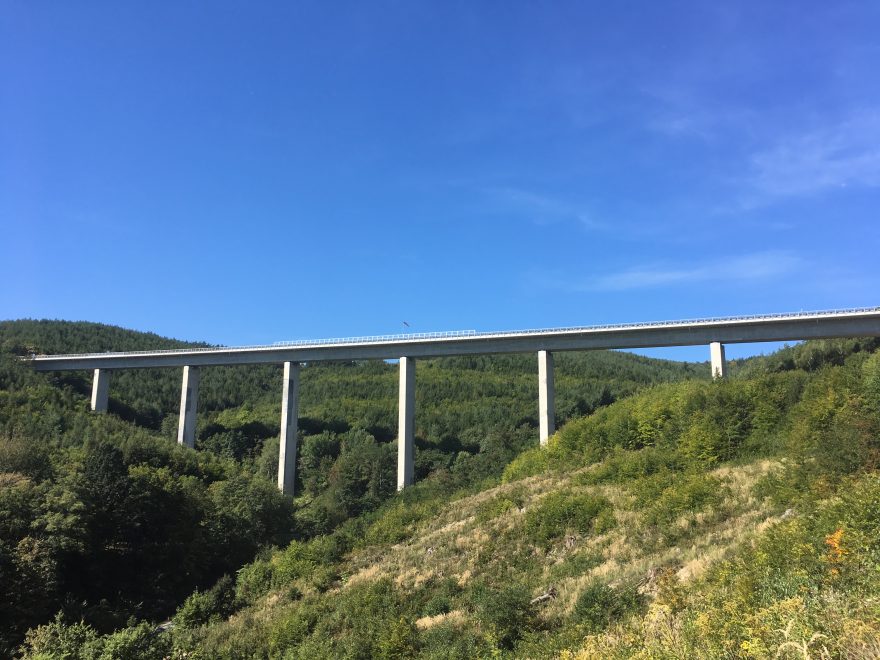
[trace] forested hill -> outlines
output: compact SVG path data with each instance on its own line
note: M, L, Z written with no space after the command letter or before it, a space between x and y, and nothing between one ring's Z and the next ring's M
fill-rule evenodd
M678 379L690 366L659 365L675 381L638 388L639 381L608 382L612 392L633 393L569 421L540 449L534 429L515 417L493 424L495 405L515 413L535 372L514 360L420 363L420 375L428 384L458 377L468 397L492 389L503 377L511 397L451 398L456 414L436 418L436 432L421 422L422 479L399 494L393 493L394 446L374 434L344 414L381 410L381 398L363 394L363 386L394 388L394 368L383 364L309 367L313 384L327 383L336 398L356 401L323 417L315 411L302 443L300 496L291 504L260 474L271 462L271 439L251 453L263 402L258 391L249 406L207 412L200 452L178 447L168 438L108 415L92 415L72 385L32 372L7 354L0 363L0 524L0 641L9 652L30 627L19 653L28 659L297 658L680 658L874 658L880 649L880 343L873 339L810 342L748 361L729 380ZM603 366L653 364L623 355L570 356L570 391L577 397L576 367L595 356ZM418 404L442 410L434 389L428 386ZM177 605L170 629L157 634L154 624Z
M27 630L56 616L108 633L133 619L155 622L170 614L193 589L210 587L225 574L233 574L265 545L285 546L293 537L304 540L330 533L354 516L367 515L395 494L397 365L375 362L310 365L303 369L301 384L301 438L296 502L278 496L274 487L281 390L280 365L205 369L201 385L197 452L174 444L181 373L177 369L117 371L111 378L109 416L88 412L91 373L36 374L17 356L38 353L135 350L200 345L93 323L25 320L0 322L0 655L10 655ZM537 373L535 356L502 356L419 361L417 392L417 479L430 480L441 493L472 492L498 480L505 466L524 449L537 444ZM561 354L557 361L557 408L560 421L584 415L653 383L708 377L707 366L653 360L623 353Z
M439 435L459 434L473 428L481 432L503 420L516 425L537 423L537 368L535 355L508 356L479 356L420 361L417 380L418 420L423 439L440 440ZM301 407L305 431L360 427L385 440L396 436L397 367L383 362L310 365L302 374ZM582 415L650 383L690 378L708 378L708 366L652 359L625 353L604 351L557 355L557 417L561 422L573 415ZM180 341L106 325L80 322L22 320L0 322L0 344L6 352L19 354L141 350L208 345ZM281 365L205 368L200 387L200 412L208 413L246 405L272 432L265 435L277 435ZM116 371L110 383L111 411L149 428L159 429L166 420L166 431L176 423L180 381L179 370L170 369ZM56 382L67 384L85 396L91 389L91 374L58 374Z

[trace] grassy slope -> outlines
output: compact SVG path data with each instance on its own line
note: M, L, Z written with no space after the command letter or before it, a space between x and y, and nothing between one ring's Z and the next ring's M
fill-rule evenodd
M684 384L657 387L563 428L547 451L528 451L506 469L507 483L450 501L432 497L430 483L423 484L371 516L312 544L295 544L248 567L238 575L238 601L249 603L226 621L184 626L176 632L178 645L215 657L472 657L508 654L517 657L771 657L875 657L880 626L880 483L877 478L880 354L853 353L853 344L824 343L786 351L751 370L751 376L728 384ZM599 515L579 520L569 514L593 502L613 509L613 523ZM624 449L614 441L622 428L635 445ZM768 373L801 362L815 370ZM548 531L544 522L560 517L561 523ZM529 604L546 592L553 597Z
M347 624L323 626L317 621L303 637L290 629L301 625L299 614L306 608L327 613L347 608L351 591L376 586L396 592L401 602L398 613L416 626L419 642L412 645L426 657L463 657L492 654L497 647L490 635L493 622L474 610L473 585L487 583L500 590L507 582L525 585L529 600L554 588L555 597L530 609L529 631L515 648L515 656L546 657L578 642L589 630L576 624L575 606L582 591L596 580L623 590L637 590L663 567L676 565L678 578L685 584L700 577L714 561L779 518L779 509L751 492L755 482L774 465L762 459L746 465L720 468L710 473L727 490L711 511L690 511L673 520L674 527L687 530L687 541L668 546L651 533L639 533L640 512L628 490L617 485L585 486L580 482L584 471L536 476L499 486L437 507L429 518L418 522L416 531L399 543L371 543L375 528L389 525L383 517L365 532L368 540L335 565L333 582L315 581L313 573L305 573L274 588L226 622L194 630L188 644L212 657L235 657L240 653L282 657L286 647L290 657L309 657L318 652L331 656L357 655L356 646L345 639L353 633ZM525 514L549 494L558 491L600 493L613 504L617 526L599 534L566 533L547 547L536 546L523 533ZM459 636L469 641L458 648L445 646L444 639ZM492 505L500 500L517 504L505 510ZM269 561L279 565L285 562L283 551ZM385 515L392 518L400 512L390 508ZM525 608L527 599L516 604ZM266 643L255 643L254 635Z

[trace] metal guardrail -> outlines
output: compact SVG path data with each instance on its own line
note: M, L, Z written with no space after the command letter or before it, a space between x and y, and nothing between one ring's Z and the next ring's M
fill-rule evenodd
M414 342L437 339L457 340L479 338L500 338L526 335L559 334L624 330L692 325L704 325L757 321L794 319L807 317L817 319L836 316L880 313L880 307L869 307L788 313L678 320L635 323L609 324L588 326L481 332L470 330L385 335L286 341L268 344L237 346L179 347L181 348L118 352L40 355L34 358L62 358L108 356L128 356L181 353L265 350L289 347L304 347L377 343L394 343Z
M417 333L409 333L390 335L365 336L335 339L299 340L276 342L270 346L307 346L340 343L340 344L351 343L384 342L417 339L440 339L460 337L470 337L480 334L473 330L462 330L460 331L452 331Z

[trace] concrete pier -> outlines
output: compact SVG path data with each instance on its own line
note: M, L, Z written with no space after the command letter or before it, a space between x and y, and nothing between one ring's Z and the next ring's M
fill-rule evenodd
M95 368L94 371L92 392L91 399L91 410L95 412L106 412L108 408L110 372L106 369Z
M555 431L555 401L554 368L553 356L551 352L541 349L538 353L539 395L539 436L541 446L546 445L549 438Z
M299 376L300 364L293 362L284 362L283 385L278 471L278 488L283 494L292 496L294 492L297 459L298 427L298 406Z
M401 357L399 365L400 372L399 389L398 454L397 487L398 491L412 484L414 480L414 423L415 401L415 361L408 357Z
M723 344L719 342L712 342L710 345L711 371L713 379L724 378L727 374L727 368L725 356L725 348Z
M178 436L177 442L191 448L194 447L196 429L199 380L199 367L184 366L183 371Z

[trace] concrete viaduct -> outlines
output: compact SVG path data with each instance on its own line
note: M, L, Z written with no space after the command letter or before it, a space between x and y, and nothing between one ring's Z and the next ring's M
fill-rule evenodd
M529 352L538 354L539 410L539 436L542 446L555 431L553 352L563 351L709 345L713 378L726 376L724 344L834 338L880 336L880 307L844 310L569 328L499 332L466 331L288 342L259 346L194 348L135 352L33 356L30 360L36 371L94 370L91 407L94 412L107 411L110 372L119 369L182 367L183 373L177 443L194 447L200 367L251 364L283 364L283 388L278 476L278 487L284 494L293 494L297 454L297 422L300 363L399 358L398 491L413 482L414 469L415 359L432 357Z

